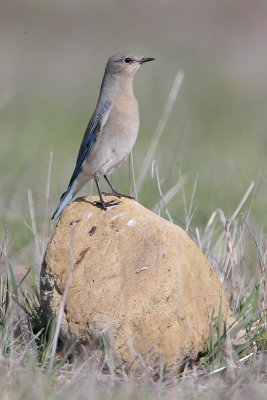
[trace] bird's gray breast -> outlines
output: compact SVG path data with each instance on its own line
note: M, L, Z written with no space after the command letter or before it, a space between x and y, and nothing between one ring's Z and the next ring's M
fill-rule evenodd
M96 173L99 175L111 174L114 169L118 167L124 159L128 156L134 145L139 131L139 114L137 101L134 96L127 97L120 96L112 99L112 106L106 119L87 158L84 163L83 168L86 172L93 175Z

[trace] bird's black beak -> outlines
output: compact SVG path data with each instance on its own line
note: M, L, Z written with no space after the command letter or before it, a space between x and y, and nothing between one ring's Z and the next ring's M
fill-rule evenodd
M145 58L145 57L141 59L140 64L141 64L151 61L155 60L155 58L150 58L152 57Z

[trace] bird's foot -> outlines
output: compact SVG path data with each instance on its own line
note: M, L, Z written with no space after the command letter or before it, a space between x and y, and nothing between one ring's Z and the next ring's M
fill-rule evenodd
M131 199L135 200L136 199L132 196L121 194L115 191L111 193L103 192L101 192L102 195L106 195L113 196L120 198L122 197Z
M108 202L103 201L103 200L98 201L94 201L93 204L97 207L103 210L107 210L108 207L114 206L119 204L120 202L121 201L116 201L115 199L113 200L112 200Z

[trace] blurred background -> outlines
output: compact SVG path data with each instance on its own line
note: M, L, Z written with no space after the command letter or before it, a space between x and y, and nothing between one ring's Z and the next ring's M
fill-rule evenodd
M32 190L37 229L45 215L46 202L45 198L50 152L53 152L53 159L48 210L51 215L68 183L75 164L79 146L89 119L95 107L106 62L109 56L118 51L126 49L137 51L148 57L156 57L155 61L144 66L138 73L135 80L135 93L139 102L141 123L139 136L133 154L136 178L139 176L142 163L150 144L178 70L184 70L184 80L155 154L163 192L167 192L179 179L179 168L187 177L184 188L189 201L198 173L199 177L194 201L195 211L192 227L203 228L212 212L221 207L229 218L252 181L259 181L252 209L253 223L266 227L267 167L266 153L267 149L267 2L263 0L182 0L138 0L131 2L122 1L48 0L41 2L30 0L1 0L0 27L0 166L1 170L0 191L0 239L8 229L8 252L15 256L33 240L33 233L24 225L30 221L27 190ZM160 200L156 182L149 172L138 196L139 202L150 209ZM113 182L120 192L129 193L128 163L126 162L114 173ZM171 214L183 222L184 218L182 195L178 193L168 206ZM89 194L92 186L88 183L78 195Z

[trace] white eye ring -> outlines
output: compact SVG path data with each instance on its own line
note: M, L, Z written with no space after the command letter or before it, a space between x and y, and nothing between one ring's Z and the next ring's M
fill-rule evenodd
M130 57L125 57L123 60L123 62L128 64L129 63L132 61Z

